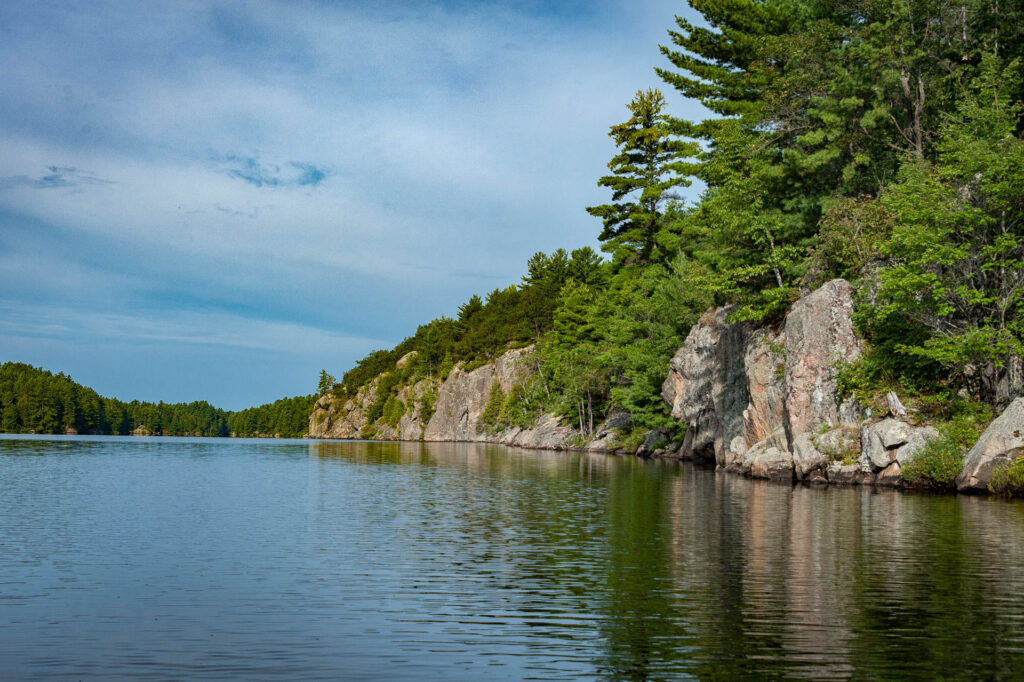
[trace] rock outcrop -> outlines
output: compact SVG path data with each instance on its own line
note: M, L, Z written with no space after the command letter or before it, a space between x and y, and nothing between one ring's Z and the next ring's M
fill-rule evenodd
M933 427L909 424L910 412L895 393L887 394L887 417L874 418L838 396L837 377L840 364L857 359L863 351L852 326L853 288L845 280L834 280L795 302L781 324L765 325L729 321L734 307L711 309L701 317L671 361L661 396L686 428L681 442L667 429L647 433L637 448L637 440L625 437L633 427L630 414L614 407L586 444L572 427L562 424L555 415L542 414L531 428L494 428L481 420L496 385L506 394L527 383L533 371L533 347L509 350L492 362L470 369L458 365L444 380L424 378L389 394L387 415L367 424L370 413L380 416L382 399L377 393L388 374L381 374L343 402L328 393L318 400L310 417L309 437L321 438L490 442L531 448L554 449L581 448L594 452L623 452L624 441L632 442L630 455L709 460L722 470L759 478L822 484L904 486L902 472L928 442L941 434ZM968 492L985 491L995 470L1024 456L1024 398L1019 398L992 424L966 456L957 487ZM395 371L410 375L411 352L397 361Z
M823 469L822 455L813 453L809 439L795 461L793 457L795 436L860 420L853 405L840 405L836 395L837 361L854 359L860 355L860 344L852 328L853 289L845 280L834 280L794 304L780 329L728 322L733 308L711 309L701 318L671 362L669 376L663 387L663 397L671 408L673 416L686 424L687 430L680 454L683 458L712 459L723 469L775 478L786 478L785 468L808 476L812 469Z
M898 464L896 472L910 461L916 453L930 440L940 436L939 432L933 426L913 427L904 422L890 417L861 430L861 452L858 463L863 471L868 472L879 473L890 468L893 463Z
M480 418L489 399L492 387L496 381L505 393L526 381L530 373L529 359L532 347L509 350L494 361L468 371L459 366L453 369L445 381L425 379L401 388L395 397L405 406L405 410L394 426L378 419L374 424L368 424L368 411L376 400L382 376L375 378L360 389L355 396L344 401L336 400L329 392L318 400L310 417L308 437L321 438L355 439L365 437L381 440L482 441L532 448L563 449L574 443L576 434L570 427L561 425L553 415L542 415L531 429L514 428L492 431L481 424ZM411 352L397 361L395 370L402 370L414 356Z
M962 492L976 493L986 491L996 469L1012 465L1016 460L1024 455L1024 398L1016 398L1001 415L992 422L965 456L963 469L956 481L957 489Z
M308 433L310 437L321 438L354 439L361 437L361 432L366 423L366 412L374 400L380 377L377 377L366 385L360 388L355 397L342 401L335 400L332 392L321 396L315 404L311 414Z
M860 418L852 404L841 405L837 398L836 376L838 363L854 361L861 355L861 345L852 327L853 288L847 281L839 279L830 281L817 290L794 303L786 317L783 334L786 357L784 384L785 403L787 418L787 431L791 438L797 434L811 432L823 425L835 425L841 423L859 424Z
M492 440L480 427L479 419L489 398L492 385L496 381L507 394L515 384L524 382L530 373L525 361L531 349L518 349L506 352L493 363L489 363L468 372L456 367L438 391L434 414L424 431L423 438L428 441L481 441Z
M900 470L926 441L939 435L933 427L916 428L895 418L869 424L855 403L839 401L837 386L838 367L861 356L861 346L852 325L853 288L847 281L835 279L795 302L779 328L729 322L732 307L709 310L692 330L672 361L662 393L674 417L686 423L686 436L678 454L683 458L714 460L718 468L754 477L822 483L900 485Z

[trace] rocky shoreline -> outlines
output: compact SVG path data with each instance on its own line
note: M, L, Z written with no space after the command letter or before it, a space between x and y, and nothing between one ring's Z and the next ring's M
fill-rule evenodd
M710 309L697 323L671 361L661 394L674 418L686 426L682 441L669 442L667 433L650 432L638 448L626 453L619 438L629 426L629 414L613 411L588 442L554 415L544 414L531 429L509 428L494 432L480 421L494 385L507 394L532 375L532 348L512 349L492 362L468 371L457 366L445 380L423 379L397 392L405 412L393 426L380 421L367 425L367 413L383 374L344 402L327 393L318 400L310 417L309 437L442 442L485 442L527 448L628 454L714 462L716 469L755 478L828 485L870 485L899 488L908 487L901 471L928 442L941 434L932 426L915 424L897 396L889 394L887 413L878 415L850 400L841 400L837 388L838 367L861 356L862 346L852 327L853 288L847 281L833 280L795 302L782 323L775 326L728 322L732 308ZM992 423L966 455L956 488L962 493L986 492L994 471L1024 454L1024 398L1018 398ZM409 359L401 358L397 370Z

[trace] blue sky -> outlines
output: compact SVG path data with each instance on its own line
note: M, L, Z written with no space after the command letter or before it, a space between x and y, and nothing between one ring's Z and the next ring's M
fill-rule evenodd
M627 118L625 106L637 89L662 86L653 71L675 14L691 11L681 2L270 2L55 2L8 0L0 4L0 290L0 361L22 361L64 373L110 397L170 402L205 400L230 410L313 391L321 366L339 376L369 350L392 346L434 316L451 315L469 296L517 282L531 253L594 244L600 224L583 209L609 199L596 183L614 152L607 128ZM674 93L667 93L673 114L700 114Z

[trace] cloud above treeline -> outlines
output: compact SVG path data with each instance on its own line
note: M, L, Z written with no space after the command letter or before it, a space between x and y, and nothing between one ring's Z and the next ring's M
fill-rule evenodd
M340 375L367 350L397 341L434 316L451 313L472 294L516 282L532 252L592 244L599 227L583 208L608 199L595 183L613 152L606 130L626 117L625 105L636 90L658 84L652 68L662 62L657 47L683 3L269 2L77 3L13 0L0 4L0 102L0 301L43 317L118 313L107 343L125 353L175 355L175 340L199 338L219 323L227 330L216 338L236 341L272 323L281 353L298 346L307 351L309 377L296 377L291 385L257 386L225 376L197 377L195 396L234 407L307 390L321 365ZM0 343L0 358L53 365L26 334L10 328ZM180 354L210 367L193 342ZM189 372L181 358L165 362L168 372ZM48 354L62 342L57 332L47 337ZM56 367L89 378L90 368ZM146 389L159 393L159 377L151 377ZM131 334L131 319L149 335Z

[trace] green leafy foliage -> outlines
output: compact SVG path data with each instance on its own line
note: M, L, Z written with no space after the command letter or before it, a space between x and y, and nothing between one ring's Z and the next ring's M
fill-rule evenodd
M229 432L237 436L254 436L277 435L284 437L299 437L307 433L309 415L317 396L310 395L281 399L275 402L247 409L237 412L228 413L227 422Z
M437 393L432 389L428 389L422 396L419 402L419 414L423 424L427 425L435 412Z
M317 391L317 395L323 395L332 389L336 382L336 378L324 369L322 369L319 376Z
M521 284L491 291L485 298L475 295L459 308L457 319L441 317L419 327L415 335L404 340L393 349L372 351L346 373L334 390L336 398L353 398L361 388L382 374L391 372L400 357L416 350L415 369L424 375L445 380L460 361L465 371L481 366L509 348L528 345L551 331L561 289L568 280L599 286L605 279L604 265L599 255L588 246L568 252L559 249L549 255L538 251L528 262L528 274L523 277ZM383 408L384 395L379 406L374 402L374 421L381 416Z
M898 326L911 325L919 330L918 337L894 342L892 352L942 366L952 382L997 405L1007 403L1012 388L1005 379L1008 367L1024 353L1024 142L1018 133L1023 106L1008 99L1018 69L1016 61L1001 69L992 55L985 57L981 74L966 91L940 129L935 160L917 160L902 167L898 181L884 188L880 201L895 218L891 237L881 246L890 263L878 273L879 289L870 313L876 326L895 320Z
M894 216L881 203L866 195L853 197L839 197L825 204L825 209L819 223L818 244L812 249L810 266L803 283L814 287L819 286L829 280L836 278L855 280L860 278L868 264L881 256L881 244L890 236Z
M1024 457L1019 457L1010 465L997 468L993 473L991 481L988 488L990 492L1008 497L1024 497Z
M396 395L389 395L383 406L382 415L385 423L390 427L395 428L405 413L406 409L406 405Z
M954 404L958 412L948 421L938 425L940 436L926 443L901 470L902 477L912 486L938 490L954 490L956 478L962 470L964 455L976 441L985 427L991 420L991 413L986 406L975 403L966 403L960 401Z
M486 428L529 424L545 411L558 414L586 439L612 405L629 411L635 430L627 440L648 430L675 426L659 394L670 358L700 315L710 306L735 305L733 320L779 321L796 298L835 276L861 282L855 322L868 347L862 357L839 372L840 391L868 404L895 388L926 416L949 423L913 473L923 485L947 486L956 450L966 442L954 406L962 392L998 407L1024 389L1024 90L1019 74L1024 48L1024 6L984 2L809 2L805 0L691 0L702 20L679 19L663 52L672 66L657 70L664 82L713 113L705 121L670 118L666 98L657 90L639 91L629 105L629 119L609 129L616 151L599 185L612 191L611 203L586 209L603 222L599 238L612 261L604 264L592 249L534 254L520 283L469 299L454 318L435 319L390 351L375 351L359 362L335 388L335 396L349 396L393 368L401 355L417 349L417 374L445 380L456 365L469 372L510 349L535 343L533 377L487 404ZM705 187L698 203L679 202L673 192L695 179ZM378 419L400 384L378 393L371 412Z

